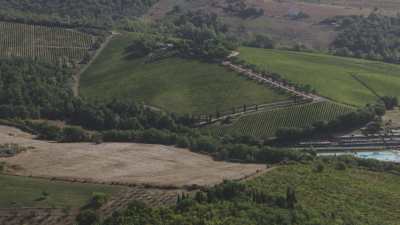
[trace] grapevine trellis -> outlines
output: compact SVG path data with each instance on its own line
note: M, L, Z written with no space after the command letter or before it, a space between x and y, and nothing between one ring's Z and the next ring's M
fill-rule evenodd
M242 117L236 121L232 125L224 126L216 126L212 129L218 134L231 133L233 132L245 135L251 135L259 137L272 137L279 128L288 127L306 127L317 121L327 121L332 120L341 115L351 112L353 109L349 107L329 102L321 102L319 103L312 103L294 106L286 108L273 110Z
M20 57L32 57L39 58L53 62L64 61L81 62L89 50L92 49L94 41L94 37L88 34L74 30L55 27L50 27L35 25L31 25L15 23L0 22L0 57L9 57L13 56Z

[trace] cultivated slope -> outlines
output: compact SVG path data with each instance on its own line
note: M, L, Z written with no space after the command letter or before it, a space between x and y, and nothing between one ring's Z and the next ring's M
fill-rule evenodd
M350 75L354 74L380 95L388 95L400 97L400 65L396 65L372 61L347 58L321 54L295 52L276 50L270 50L251 48L241 48L239 57L268 71L280 73L283 77L301 84L309 84L313 87L322 95L336 101L357 106L362 106L368 103L374 102L377 98L372 92L361 83Z
M210 129L220 135L229 133L231 134L250 135L262 138L273 137L278 129L284 127L303 128L309 126L318 121L328 121L334 119L338 116L349 112L353 110L352 108L345 106L328 102L323 102L319 103L312 103L294 106L257 113L241 117L230 124L226 125L212 125Z
M177 58L170 58L150 63L146 63L144 58L134 59L126 58L125 49L136 34L128 34L115 38L81 77L81 93L84 97L105 99L118 98L131 99L178 113L214 113L218 110L222 111L246 104L254 104L267 103L286 99L286 96L277 94L273 91L265 87L247 79L216 64L210 64L197 61Z

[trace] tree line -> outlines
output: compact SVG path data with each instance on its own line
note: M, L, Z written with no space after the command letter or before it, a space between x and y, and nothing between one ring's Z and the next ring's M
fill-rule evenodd
M102 27L108 27L117 23L126 18L134 18L143 14L151 6L158 1L154 0L109 0L105 1L97 0L43 0L39 2L34 0L0 0L1 9L0 10L0 20L14 21L26 23L31 23L45 25L80 25Z
M400 30L400 16L392 17L373 13L368 16L341 16L325 20L321 23L326 24L335 25L339 33L331 45L331 51L336 55L362 58L383 61L391 63L400 63L400 41L398 37Z

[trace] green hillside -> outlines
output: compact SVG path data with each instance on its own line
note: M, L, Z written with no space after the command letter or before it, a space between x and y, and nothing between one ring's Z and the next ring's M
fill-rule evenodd
M75 208L81 207L86 204L94 192L100 192L108 194L112 194L118 192L122 187L103 185L76 183L72 183L55 181L51 181L44 179L39 179L14 176L0 175L0 208L23 207L77 207ZM44 199L43 192L47 193L47 197Z
M400 200L400 193L398 189L400 186L400 176L388 174L390 173L373 172L357 169L338 170L334 169L334 165L325 166L324 172L320 173L312 172L312 166L308 165L299 165L295 166L286 166L275 170L270 173L256 179L248 182L249 186L262 190L273 195L286 195L286 186L292 186L296 189L298 202L313 215L318 215L319 221L315 218L315 223L307 223L310 224L397 224L400 220L400 212L399 208ZM346 220L351 223L345 223Z
M135 34L130 34L116 37L96 60L92 66L81 76L81 95L92 99L99 98L107 99L118 98L131 99L178 113L213 113L217 110L228 110L232 107L247 104L269 103L274 101L286 99L286 96L280 95L267 88L240 76L216 64L210 64L197 61L178 58L169 58L147 64L143 58L135 59L127 59L124 50L130 43Z
M133 224L174 225L179 224L193 225L202 224L255 225L267 224L276 225L300 224L305 225L342 225L346 224L359 225L397 225L400 219L400 181L399 176L393 174L381 172L373 172L357 168L348 168L344 170L337 170L334 163L330 164L323 164L323 172L314 172L314 166L310 164L281 166L253 180L242 183L226 183L203 195L196 195L197 201L191 200L184 200L178 206L167 209L149 209L139 204L133 205L126 211L116 215L103 225L114 225L121 221L129 221ZM289 201L287 195L288 186L292 191L295 201ZM287 207L288 202L296 202L293 207Z
M324 103L309 104L294 106L287 108L277 109L260 113L244 116L235 121L231 124L227 125L212 125L210 129L217 134L221 135L223 134L232 133L244 135L250 135L262 138L274 136L277 130L284 127L300 127L302 128L311 125L315 122L320 121L328 121L334 119L338 116L350 112L352 108L345 106L328 102L322 102Z
M359 78L381 95L390 95L400 97L400 65L396 65L378 62L348 58L338 57L329 55L276 50L272 50L249 48L241 48L239 57L266 70L279 73L284 77L288 79L299 83L312 85L320 94L336 101L357 106L362 106L376 100L376 96L369 90L349 75L355 72Z

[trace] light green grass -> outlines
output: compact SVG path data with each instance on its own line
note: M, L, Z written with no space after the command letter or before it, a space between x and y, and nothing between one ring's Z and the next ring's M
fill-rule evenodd
M78 183L74 183L55 181L51 181L44 179L38 179L34 178L0 175L0 208L31 207L48 207L67 208L65 207L77 208L81 207L87 203L94 192L102 192L110 195L121 190L123 188L114 186ZM47 198L41 200L43 191L49 194Z
M321 103L300 105L258 113L242 117L232 123L233 124L219 126L215 125L211 126L211 132L214 132L219 135L228 134L226 133L245 135L250 135L262 138L274 137L276 132L279 128L288 127L297 127L301 128L309 126L318 121L328 121L334 119L338 116L349 112L353 110L352 108L345 106L328 102L323 102Z
M228 110L232 107L247 104L267 103L285 99L286 96L277 94L271 90L236 74L217 64L210 64L197 61L177 58L170 58L148 64L144 63L144 59L126 59L124 49L136 35L131 34L119 37L112 41L94 63L81 77L81 94L91 99L99 98L106 99L118 98L131 99L178 113L213 113L217 110Z
M336 101L357 106L363 106L368 103L374 102L377 98L367 89L349 75L351 73L355 73L365 82L381 95L388 95L400 97L400 65L396 65L379 62L326 55L322 54L306 53L277 50L269 50L243 47L239 49L241 53L239 57L266 70L279 73L284 77L295 82L305 84L309 84L315 88L320 94Z
M311 224L343 224L343 218L351 218L355 220L353 224L389 224L398 225L400 220L400 176L387 173L373 172L364 170L347 168L349 169L342 171L335 170L333 165L327 166L325 163L325 170L321 173L312 172L312 165L300 165L284 166L276 169L260 177L246 183L271 195L275 195L286 196L286 187L291 186L295 187L298 204L320 218L320 222Z

